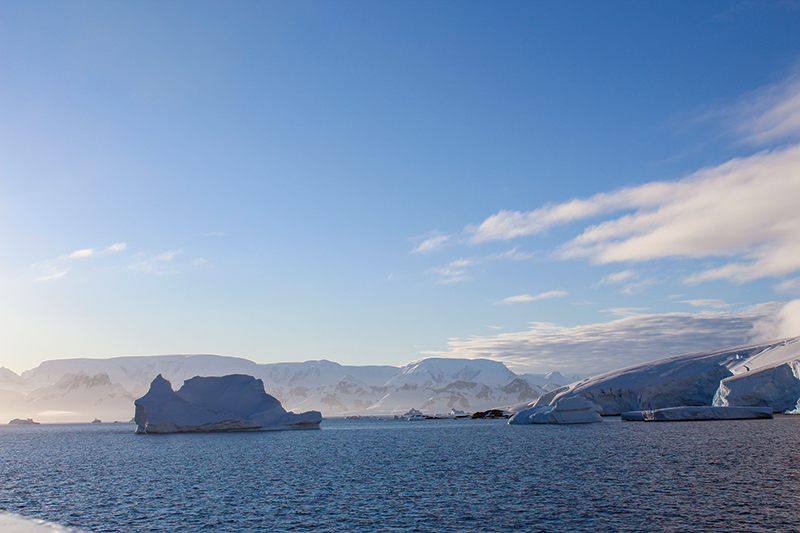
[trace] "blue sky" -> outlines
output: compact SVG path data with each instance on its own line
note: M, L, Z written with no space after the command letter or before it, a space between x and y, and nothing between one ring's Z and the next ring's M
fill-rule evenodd
M402 364L431 355L495 358L516 371L592 373L662 356L800 333L800 113L800 2L197 2L11 2L0 7L0 364L18 372L52 358L213 352L267 362L328 358L346 364Z

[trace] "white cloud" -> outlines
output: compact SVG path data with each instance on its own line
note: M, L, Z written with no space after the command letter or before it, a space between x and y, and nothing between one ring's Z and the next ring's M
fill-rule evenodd
M534 234L554 225L577 221L592 216L621 211L633 211L588 227L578 236L561 247L556 255L563 259L585 257L598 264L644 261L667 258L728 258L732 260L720 267L711 268L689 276L686 283L723 279L743 282L770 276L780 276L800 270L800 210L796 207L800 194L800 144L783 149L763 152L746 158L737 158L717 167L705 169L677 182L656 182L597 195L585 200L576 200L523 213L504 211L490 217L477 227L468 226L465 231L474 243L508 239Z
M776 316L777 322L777 336L781 338L791 337L800 335L800 300L794 300L787 303Z
M568 295L568 293L563 291L549 291L534 296L527 294L509 297L497 302L497 304L510 304L531 302L551 298L564 297Z
M800 194L800 144L791 144L784 147L734 159L718 166L702 169L681 180L648 183L549 205L527 212L502 210L476 225L469 225L453 240L477 244L493 241L502 241L539 234L552 227L603 217L601 221L586 227L578 236L559 247L555 256L562 259L585 258L596 264L649 261L668 258L710 259L716 262L686 277L687 284L723 279L741 283L763 278L784 276L800 270L800 210L796 205ZM738 127L753 142L775 141L800 134L800 79L799 75L749 95L735 109ZM642 288L633 283L622 291L630 293ZM620 282L608 276L600 283Z
M43 275L34 279L35 282L39 282L44 281L61 278L66 275L68 269L64 269L66 270L56 271L49 273L43 274Z
M102 250L98 250L91 248L87 249L77 250L65 256L58 257L57 260L68 259L76 259L90 257L112 253L125 250L127 247L126 243L116 243Z
M71 259L89 257L97 254L96 250L92 249L85 249L81 250L78 250L65 257Z
M642 314L634 310L615 310L620 313L627 311L627 316L610 322L569 327L536 322L527 331L449 340L448 352L424 352L429 355L463 358L486 358L501 361L515 371L539 373L558 370L564 373L595 374L669 356L765 340L764 334L774 335L775 329L767 328L777 320L784 331L792 331L800 322L800 303L793 307L778 302L751 307L738 312L716 311L697 313Z
M412 250L411 253L429 252L438 249L446 242L451 239L452 235L448 235L437 232L432 232L427 235L425 239Z
M111 253L125 250L127 247L126 243L117 243L110 246L103 251L110 253Z

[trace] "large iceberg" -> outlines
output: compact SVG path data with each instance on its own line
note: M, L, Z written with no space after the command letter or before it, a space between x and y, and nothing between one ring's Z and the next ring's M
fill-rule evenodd
M579 396L561 399L553 405L535 407L518 412L509 420L509 424L562 424L585 423L602 422L600 414L601 407Z
M712 406L679 406L675 407L652 410L623 412L621 416L622 420L633 421L689 421L714 420L761 419L773 419L772 407L734 407Z
M796 408L800 399L800 337L773 342L726 348L671 357L637 365L589 378L549 392L530 405L529 408L554 405L561 399L580 396L601 406L603 415L617 415L629 411L652 410L679 406L768 407L777 412Z
M295 414L284 410L279 401L265 392L262 380L246 375L236 374L219 377L196 377L186 380L178 391L173 391L171 384L159 374L152 382L148 393L135 401L135 418L138 433L215 432L278 429L297 429L318 428L321 421L321 414L316 411Z

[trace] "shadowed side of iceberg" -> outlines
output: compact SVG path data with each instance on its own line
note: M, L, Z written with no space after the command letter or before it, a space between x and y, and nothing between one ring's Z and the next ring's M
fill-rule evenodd
M266 393L262 381L251 376L234 374L220 377L195 377L186 381L176 393L169 382L160 375L154 379L147 394L135 401L135 421L137 425L137 433L167 433L245 431L277 429L304 429L318 428L322 418L320 412L312 411L300 414L285 411L278 400Z

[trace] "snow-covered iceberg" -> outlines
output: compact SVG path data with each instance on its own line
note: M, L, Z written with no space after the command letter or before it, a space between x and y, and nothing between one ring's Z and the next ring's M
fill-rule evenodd
M688 421L713 420L760 419L773 419L772 407L734 407L712 406L679 406L654 410L634 411L625 412L621 414L622 420L633 421Z
M178 391L173 391L171 384L159 374L152 382L148 393L135 401L135 419L138 433L214 432L277 429L297 429L318 428L321 421L321 414L316 411L295 414L284 410L279 401L265 392L262 380L246 375L236 374L219 377L195 377L185 381Z
M602 422L600 406L580 396L561 399L553 405L535 407L518 412L509 420L509 424L562 424L585 423Z

